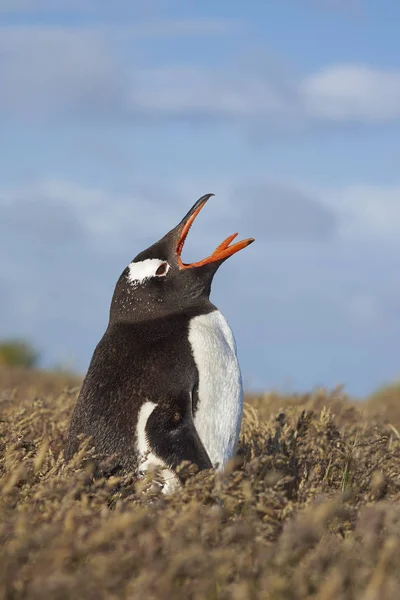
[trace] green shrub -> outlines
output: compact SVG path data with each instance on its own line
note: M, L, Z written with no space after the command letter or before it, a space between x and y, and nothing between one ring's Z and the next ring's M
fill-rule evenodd
M27 342L22 340L15 340L11 339L0 342L0 365L9 366L22 366L28 368L36 367L38 361L39 355L37 351Z

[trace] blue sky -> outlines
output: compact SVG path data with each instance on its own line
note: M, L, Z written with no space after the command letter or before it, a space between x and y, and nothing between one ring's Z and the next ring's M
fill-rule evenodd
M230 233L238 230L241 237L255 236L257 242L225 263L215 278L212 298L229 320L237 340L245 385L251 389L308 390L316 386L344 384L349 393L361 395L399 376L400 296L399 260L400 202L400 4L392 0L272 0L268 2L153 0L142 2L91 0L0 0L0 336L26 336L41 349L43 365L70 364L83 372L106 326L113 286L128 261L175 225L199 196L212 191L216 194L192 230L185 248L185 260L202 258Z

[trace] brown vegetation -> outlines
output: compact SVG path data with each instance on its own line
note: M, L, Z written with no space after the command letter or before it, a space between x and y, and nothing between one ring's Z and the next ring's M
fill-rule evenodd
M83 450L69 466L64 463L62 453L67 426L80 382L67 377L59 378L43 373L0 370L0 599L204 599L250 599L387 600L400 597L400 390L395 388L366 402L351 403L339 389L329 394L319 390L307 396L287 397L271 394L247 400L237 463L223 478L210 473L199 474L171 497L160 496L150 481L136 483L132 475L92 479L89 449Z

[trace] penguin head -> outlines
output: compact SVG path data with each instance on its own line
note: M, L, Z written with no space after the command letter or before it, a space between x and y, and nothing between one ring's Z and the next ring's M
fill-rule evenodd
M135 257L122 273L116 285L111 306L110 319L120 321L142 320L160 317L194 307L201 307L203 303L208 303L213 277L220 266L226 259L253 242L252 238L231 244L238 234L231 235L218 246L211 255L204 259L193 263L183 263L181 256L183 247L190 229L197 216L213 194L208 194L201 197L192 207L178 225L168 232L165 236Z

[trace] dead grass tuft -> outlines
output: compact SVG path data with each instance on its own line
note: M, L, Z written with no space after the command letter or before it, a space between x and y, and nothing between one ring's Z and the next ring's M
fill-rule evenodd
M49 374L0 371L0 600L41 599L170 599L251 600L256 599L383 600L400 597L400 571L397 564L400 550L400 405L397 390L366 402L353 403L338 389L329 394L320 390L308 395L283 397L275 394L247 398L238 456L226 474L200 473L169 498L160 495L150 478L136 483L133 474L112 475L112 461L104 461L98 478L93 478L90 444L85 444L70 465L63 461L63 445L79 382L49 375Z

